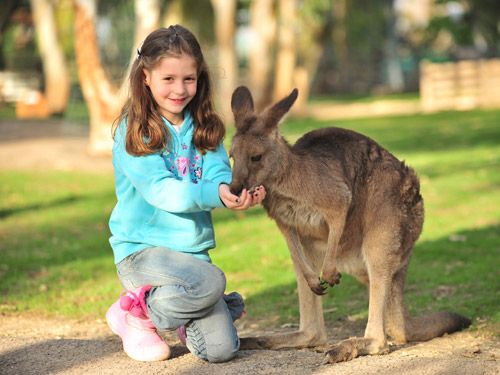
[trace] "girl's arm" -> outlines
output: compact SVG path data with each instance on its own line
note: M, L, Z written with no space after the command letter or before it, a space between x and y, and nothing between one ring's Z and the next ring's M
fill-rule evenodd
M232 179L232 174L228 156L226 151L221 142L214 151L208 151L204 156L203 170L203 174L202 178L208 180L219 183L230 184Z
M223 207L223 204L219 197L219 182L207 180L200 180L198 184L194 184L188 181L178 180L172 173L167 170L163 158L157 153L145 156L133 156L127 153L123 142L116 138L113 153L114 165L119 168L146 201L153 206L166 211L176 213L210 210L216 207Z

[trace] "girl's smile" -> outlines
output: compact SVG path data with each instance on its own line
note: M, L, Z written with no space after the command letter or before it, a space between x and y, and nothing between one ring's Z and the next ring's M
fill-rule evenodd
M182 105L186 100L186 98L176 99L172 99L171 97L170 101L176 105Z
M169 121L173 124L178 124L183 121L183 111L196 94L197 90L197 64L193 58L185 54L176 57L170 56L162 58L156 66L151 70L144 69L145 81L146 85L150 88L151 93L159 108L161 114Z

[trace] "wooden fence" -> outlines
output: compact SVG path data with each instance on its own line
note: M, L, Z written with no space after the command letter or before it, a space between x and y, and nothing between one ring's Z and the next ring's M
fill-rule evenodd
M422 62L420 66L420 86L421 108L423 112L430 112L444 110L465 110L477 108L500 108L500 59L491 59L489 60L470 60L453 63L436 63Z

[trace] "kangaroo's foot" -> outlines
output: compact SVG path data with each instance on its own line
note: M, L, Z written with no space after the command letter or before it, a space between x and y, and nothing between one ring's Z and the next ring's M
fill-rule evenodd
M244 337L240 339L240 349L272 349L295 348L299 348L320 346L326 344L326 334L324 333L312 334L301 331L294 331L292 332L282 333L271 335L256 337Z
M334 363L346 361L349 361L359 356L365 355L384 354L388 353L388 345L384 342L380 342L367 338L351 338L340 342L329 349L326 353L326 357L323 363Z

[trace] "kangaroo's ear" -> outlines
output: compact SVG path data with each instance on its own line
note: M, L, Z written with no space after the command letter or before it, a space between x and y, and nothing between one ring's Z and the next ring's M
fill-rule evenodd
M231 101L231 105L232 111L234 115L235 120L235 124L237 128L243 124L243 120L249 116L254 114L254 105L253 101L252 96L248 88L244 86L239 86L233 93Z
M290 94L286 97L275 104L271 107L265 110L264 116L266 127L271 128L277 126L280 121L283 117L290 109L296 100L298 96L298 91L295 87Z

